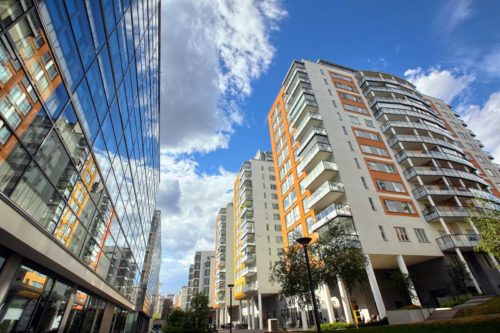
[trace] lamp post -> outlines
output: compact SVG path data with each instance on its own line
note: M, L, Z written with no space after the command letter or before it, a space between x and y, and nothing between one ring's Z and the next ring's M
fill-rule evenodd
M234 284L228 284L227 287L229 288L230 294L230 298L229 303L230 301L229 314L229 329L230 333L232 333L232 289L234 286Z
M314 316L316 327L316 331L317 333L321 333L321 332L318 309L315 295L313 287L313 283L312 278L310 266L308 253L307 248L312 239L309 237L303 237L296 239L297 243L303 246L305 256L307 272L308 274L308 280L313 306Z

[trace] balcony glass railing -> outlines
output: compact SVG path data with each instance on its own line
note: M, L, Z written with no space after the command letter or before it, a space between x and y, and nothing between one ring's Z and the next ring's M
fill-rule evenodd
M311 232L315 231L322 227L326 223L340 216L348 217L352 217L352 214L349 205L334 203L327 207L315 216L316 221L311 228Z
M443 218L468 217L469 215L467 208L458 206L454 207L447 207L439 206L437 207L432 207L428 209L423 211L423 213L427 221L433 220L437 218Z
M451 235L446 235L436 239L437 244L442 251L453 250L457 248L462 249L472 249L480 244L481 238L479 234L449 234Z
M408 116L426 120L440 125L444 127L445 123L441 120L435 116L426 112L420 112L416 111L399 109L395 108L387 107L379 107L374 115L378 120L383 114L390 115L395 115Z
M307 176L301 183L305 190L306 189L307 189L310 184L321 174L326 171L331 171L336 172L338 171L338 167L336 163L329 161L321 161L318 165L311 170Z
M413 194L414 194L417 200L425 196L430 195L448 195L469 196L473 196L473 193L466 188L462 187L457 187L433 185L423 185L413 190Z
M324 143L316 143L312 149L302 158L300 163L297 167L297 171L299 175L306 167L315 157L318 153L322 151L325 152L332 152L332 148L331 148L330 144Z
M403 150L395 155L396 160L400 163L408 158L431 158L451 161L465 165L469 166L471 168L475 168L474 165L461 156L435 151L419 151Z
M257 291L258 289L258 283L256 282L254 283L252 283L243 285L243 292L250 292Z
M391 136L387 139L388 143L392 148L396 143L401 142L408 142L425 143L437 145L445 147L459 152L463 154L463 150L458 146L456 144L434 138L429 137L425 136L413 135L406 135L396 134Z
M308 106L315 109L313 110L316 110L318 105L314 96L315 95L311 95L304 93L302 93L301 97L296 101L294 105L290 110L288 117L289 122L294 126L297 119L300 119L300 115L307 106Z
M300 147L295 151L295 156L297 156L301 154L308 146L312 139L316 139L319 138L315 135L326 136L327 136L327 134L326 129L318 127L312 127L308 132L302 139L300 143ZM316 142L319 140L315 140Z
M313 119L317 122L318 122L322 121L322 117L319 113L311 112L297 125L296 130L294 134L294 139L296 142L302 132Z
M257 273L257 268L255 267L245 267L241 272L241 276L250 275Z
M407 180L409 180L416 176L446 176L450 177L467 179L473 181L480 183L484 185L488 186L488 183L483 179L475 174L453 169L446 168L428 167L410 167L404 171L404 175Z
M396 127L397 128L408 128L425 130L430 131L434 133L448 137L449 139L454 140L453 135L446 129L433 126L419 123L415 122L399 121L389 121L384 123L381 127L381 132L386 132L390 128Z
M310 196L306 199L305 206L309 209L321 199L326 195L331 192L339 192L343 193L345 192L344 185L345 184L331 181L327 181L322 185Z

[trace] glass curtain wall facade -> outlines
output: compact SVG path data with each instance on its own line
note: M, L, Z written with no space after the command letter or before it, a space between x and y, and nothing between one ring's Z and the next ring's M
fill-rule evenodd
M52 242L52 246L60 246L128 300L135 304L140 283L159 183L159 44L160 4L158 0L83 0L79 1L61 0L19 1L0 1L0 200L18 212L26 222L37 226ZM34 269L23 261L7 295L1 301L0 309L13 304L25 309L15 298L21 288L30 289L29 308L32 313L13 323L0 311L1 332L24 332L35 320L37 325L58 326L62 317L43 323L36 319L41 305L51 301L57 314L74 297L72 309L67 320L67 331L90 331L77 313L90 308L98 316L106 301L78 289L76 285L63 277L51 277L50 267L42 267L39 271L44 273L27 283L25 276ZM0 270L9 257L0 252ZM115 319L124 323L120 310L116 310ZM0 220L0 231L10 221ZM92 319L91 329L95 331L96 320Z

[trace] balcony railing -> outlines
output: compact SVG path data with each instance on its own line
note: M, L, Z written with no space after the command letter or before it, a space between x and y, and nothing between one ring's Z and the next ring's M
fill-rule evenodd
M416 176L444 176L456 178L461 178L466 179L480 183L487 186L489 185L485 180L475 174L453 169L432 167L411 167L404 170L404 175L407 180L409 180Z
M379 107L374 115L378 120L383 114L392 115L398 115L414 117L427 120L428 121L433 122L440 125L444 127L445 123L435 116L426 112L420 112L416 111L399 109L395 108L383 107Z
M340 183L331 181L327 181L316 190L311 196L307 198L305 205L308 209L306 210L315 209L316 205L326 196L330 194L337 194L333 196L332 200L338 199L339 196L345 192L343 183Z
M314 96L308 94L302 93L302 94L295 103L290 110L288 117L289 122L294 128L297 121L302 118L301 115L306 108L308 111L313 112L317 111L318 105Z
M256 254L254 253L245 253L241 258L241 262L244 263L248 263L254 261L256 258Z
M315 216L316 221L311 228L311 232L314 232L321 228L322 226L338 217L352 217L352 214L349 205L333 203L326 208Z
M406 142L425 143L437 145L445 147L459 152L463 154L463 150L454 143L450 143L446 141L433 138L427 136L411 135L406 135L396 134L391 136L387 139L388 143L392 148L396 143L401 142Z
M432 185L423 185L413 190L413 194L414 194L417 200L424 197L428 195L448 195L467 196L471 197L474 196L472 192L470 192L467 188L459 187L444 186Z
M297 171L299 175L313 160L318 154L322 152L327 153L331 153L332 151L330 144L324 143L316 143L312 149L303 157L300 163L297 167Z
M410 100L397 98L376 96L376 97L372 98L370 102L369 101L369 106L372 107L377 103L385 103L383 102L392 103L413 106L431 113L434 114L434 110L433 112L427 105L414 102Z
M257 268L255 267L245 267L241 272L241 277L254 275L255 274L257 273Z
M395 155L396 160L400 163L408 158L431 158L450 161L465 165L471 168L475 169L474 165L461 156L451 154L435 151L419 151L403 150Z
M307 189L312 189L310 188L311 184L317 180L319 176L325 174L330 175L330 174L338 172L338 167L336 163L328 161L321 161L318 165L311 170L307 176L301 183L301 185L305 191Z
M300 147L295 151L296 156L301 154L311 141L312 139L316 139L319 138L315 135L326 136L327 136L327 134L326 129L318 127L314 127L309 130L309 131L303 138L303 139L300 143Z
M296 130L294 134L294 141L298 141L301 138L305 128L310 124L312 125L316 125L316 126L320 124L322 120L322 116L318 113L313 112L309 112L305 117L297 126Z
M458 206L454 207L449 207L439 206L437 207L432 207L424 211L423 212L424 216L427 221L432 221L438 218L448 219L462 219L468 217L469 213L466 207L462 207Z
M450 235L446 235L436 239L437 244L442 251L448 251L457 249L466 250L471 250L478 246L481 240L480 234L452 234Z
M258 290L258 284L256 281L255 283L245 284L243 287L243 292L254 292Z
M401 121L389 121L384 123L381 127L381 132L386 132L389 128L393 127L398 128L408 128L425 130L433 132L437 134L445 136L452 140L454 139L453 135L449 131L445 129L429 125L419 123L415 122Z

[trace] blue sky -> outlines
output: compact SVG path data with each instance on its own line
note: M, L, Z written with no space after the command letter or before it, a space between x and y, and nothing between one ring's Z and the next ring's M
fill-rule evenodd
M161 275L163 292L176 292L187 280L187 270L195 250L213 249L214 223L217 210L230 200L232 181L242 162L252 157L258 149L270 149L266 116L293 59L317 60L321 58L357 69L369 69L389 72L412 81L422 92L446 99L468 121L489 150L498 158L500 154L500 138L496 133L500 128L500 2L492 0L414 1L304 1L246 0L233 3L227 0L203 0L192 2L181 0L168 0L163 3L162 52L162 181L158 204L163 213L163 266Z

